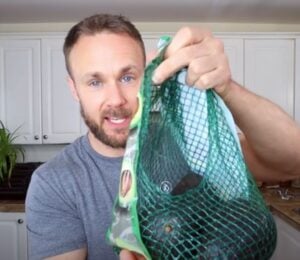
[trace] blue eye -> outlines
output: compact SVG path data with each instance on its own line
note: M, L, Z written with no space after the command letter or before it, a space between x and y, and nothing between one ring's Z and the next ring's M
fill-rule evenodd
M134 79L133 76L129 75L125 75L121 78L121 82L124 83L128 83Z
M91 83L90 81L88 85L95 88L99 87L103 84L100 83L102 82L98 80L92 80Z

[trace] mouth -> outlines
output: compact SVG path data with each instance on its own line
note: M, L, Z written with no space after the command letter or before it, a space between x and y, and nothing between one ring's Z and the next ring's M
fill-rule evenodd
M109 126L113 128L121 129L128 128L130 123L131 119L130 117L105 117L105 121L108 125Z

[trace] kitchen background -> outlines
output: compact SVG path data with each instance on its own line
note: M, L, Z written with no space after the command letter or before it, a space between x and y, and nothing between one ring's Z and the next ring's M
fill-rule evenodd
M25 162L45 162L56 154L67 144L87 131L80 117L78 105L72 98L66 82L66 73L62 48L63 41L66 33L73 24L83 18L98 12L122 13L130 18L141 31L148 50L155 48L157 40L163 34L173 34L180 27L187 24L206 27L212 30L216 36L222 38L230 62L233 78L249 89L274 101L300 123L300 38L300 0L294 0L184 0L151 0L126 0L121 1L105 0L0 0L0 119L11 131L19 127L16 143L21 144L25 150ZM300 195L283 194L282 198L277 195L278 190L264 192L267 202L275 213L279 232L279 243L274 259L298 259L300 251L300 214L296 214L294 209L300 209L300 200L295 199ZM1 259L27 259L27 247L24 208L24 201L4 203L0 202L0 243ZM16 241L15 246L10 241ZM285 202L284 197L289 198Z
M84 17L99 12L121 13L128 16L137 26L143 34L147 49L155 48L156 40L163 33L172 34L183 25L190 24L209 28L224 41L231 65L233 77L243 85L277 103L296 119L300 119L300 110L296 101L300 98L299 76L295 73L299 68L300 2L296 0L280 1L240 1L236 0L216 1L199 1L195 0L181 1L136 1L132 0L122 1L102 1L90 0L82 2L78 0L74 1L0 0L0 118L9 129L13 130L20 126L16 142L25 145L25 162L34 162L45 161L53 156L68 143L86 132L85 126L80 119L77 103L73 101L66 83L66 73L61 49L65 34L74 23Z

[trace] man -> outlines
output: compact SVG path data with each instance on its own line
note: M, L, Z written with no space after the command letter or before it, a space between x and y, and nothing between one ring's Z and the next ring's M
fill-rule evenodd
M113 203L118 190L120 169L130 122L138 108L137 93L141 84L145 63L144 47L139 33L133 25L123 17L111 15L96 15L85 19L73 27L67 35L64 47L67 68L69 73L69 85L74 96L81 106L81 113L89 129L89 133L65 148L61 153L38 169L33 175L26 199L26 209L30 259L113 259L117 258L112 249L105 241L105 235L111 221ZM178 31L166 52L164 61L157 69L153 78L154 84L159 84L181 68L188 67L187 84L200 88L214 87L215 91L222 97L230 109L238 125L245 135L241 140L244 154L255 177L261 180L286 180L300 177L300 130L290 118L275 105L249 92L231 80L229 65L221 42L206 31L187 27ZM131 257L130 252L122 251L122 257Z

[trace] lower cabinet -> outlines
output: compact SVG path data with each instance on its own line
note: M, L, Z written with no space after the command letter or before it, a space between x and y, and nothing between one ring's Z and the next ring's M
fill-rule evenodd
M0 213L0 259L11 260L28 260L27 253L27 238L25 218L25 213Z
M26 226L25 213L0 213L0 259L11 260L28 260L27 251L27 237ZM298 260L300 255L300 231L293 227L285 221L278 217L274 216L277 228L277 245L274 253L270 260L280 260L284 259L293 260Z
M276 216L274 216L277 228L277 244L276 249L271 259L272 260L285 260L283 259L292 260L298 260L300 256L300 231L295 228L280 218Z

